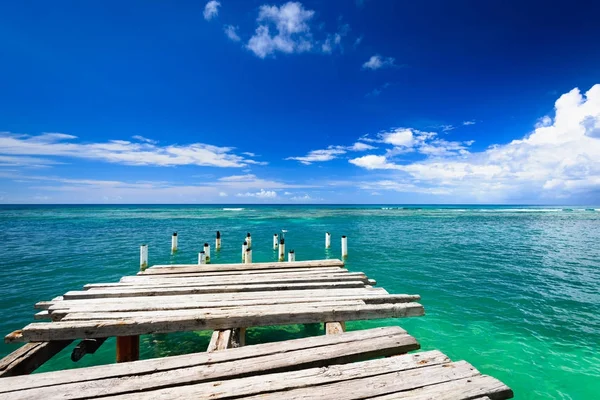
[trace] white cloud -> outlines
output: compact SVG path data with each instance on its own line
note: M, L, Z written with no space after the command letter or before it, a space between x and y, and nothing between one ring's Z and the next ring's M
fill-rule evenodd
M363 69L368 69L375 70L387 67L395 66L395 59L391 57L383 57L377 54L372 56L371 56L369 60L365 62L362 66Z
M304 202L311 201L315 200L310 195L306 194L302 196L294 196L289 199L293 201Z
M219 192L219 197L226 197L229 195L225 192Z
M393 184L388 184L391 190L406 189L410 191L448 194L459 198L480 201L495 201L555 199L586 196L600 191L600 140L597 136L600 131L600 84L596 84L583 96L577 88L561 96L555 103L555 115L542 117L533 131L522 139L514 140L508 144L494 145L483 151L471 153L465 149L473 142L451 142L439 139L430 134L425 136L415 130L411 131L419 143L412 145L416 150L426 155L426 159L402 165L397 164L385 156L367 156L349 161L366 169L395 169Z
M363 151L376 149L376 147L372 146L362 142L357 142L348 148L348 150L353 151Z
M384 143L391 144L398 147L410 147L414 144L413 135L413 131L410 129L402 128L398 128L393 131L380 134L381 139Z
M370 155L364 156L349 160L349 162L355 165L369 170L382 169L400 169L400 166L396 165L392 163L387 160L386 156Z
M448 132L453 130L456 128L452 125L448 124L449 125L442 125L440 126L443 132Z
M323 53L332 53L336 49L343 51L342 44L341 46L342 38L348 34L350 28L348 24L343 24L336 33L327 35L326 40L321 44L321 49Z
M140 135L135 135L131 137L137 141L144 142L153 144L157 144L158 142L158 141L144 137ZM73 139L76 137L72 137Z
M273 198L277 197L277 193L274 191L266 191L262 188L259 192L253 193L249 192L236 194L237 197L253 197L262 199Z
M463 121L463 125L468 126L468 125L472 125L476 124L476 121L474 120L466 120L468 121Z
M327 149L315 150L310 151L306 156L294 157L289 157L285 160L293 160L301 162L302 164L309 165L315 162L323 162L330 161L337 158L341 155L345 154L349 151L353 151L355 152L376 149L376 147L361 142L357 142L350 146L329 146Z
M359 46L363 39L364 38L362 34L361 36L357 37L355 40L353 45L354 47L355 48Z
M257 21L259 25L247 44L247 48L260 58L264 58L277 52L290 53L299 53L307 51L311 49L313 45L313 41L310 27L308 23L314 15L314 11L305 9L301 3L297 2L288 2L279 7L264 5L260 7ZM276 32L271 32L271 28L274 28Z
M210 0L205 6L203 14L204 15L204 19L208 21L212 19L218 15L218 8L219 8L221 4L220 2L215 0Z
M226 147L221 147L200 143L162 146L146 141L142 143L119 140L112 140L107 142L85 143L75 142L76 137L71 135L52 133L45 133L35 136L16 134L5 132L0 134L0 155L9 156L48 156L55 157L88 159L128 165L142 165L165 166L190 165L218 167L243 167L250 164L265 164L233 153L234 148ZM47 164L56 163L54 159Z
M233 41L238 42L242 39L240 37L237 33L238 27L231 25L225 25L224 27L224 31L226 35L229 39Z

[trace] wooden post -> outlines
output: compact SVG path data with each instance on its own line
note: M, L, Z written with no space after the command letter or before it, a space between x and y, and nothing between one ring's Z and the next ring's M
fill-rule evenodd
M341 321L343 322L326 322L325 325L325 329L326 335L330 335L339 334L345 332L345 322Z
M117 337L116 360L117 363L134 361L139 360L139 334L134 336L123 336Z
M215 248L217 251L220 250L221 246L221 236L220 231L217 231L216 234Z
M283 236L280 240L279 251L279 259L278 257L279 262L281 262L285 261L285 242Z
M331 236L330 232L326 232L325 237L325 248L328 249L331 247Z
M277 250L279 242L278 238L278 234L275 233L273 237L273 250Z
M210 262L210 245L207 243L205 243L204 246L205 260L205 264L209 264Z
M294 262L295 260L295 254L294 250L290 250L288 254L288 262Z
M231 345L232 348L242 347L246 345L245 344L246 328L236 328L232 330Z
M144 271L148 266L148 246L149 245L145 244L140 246L140 271Z
M342 236L341 243L342 254L342 258L344 258L348 257L348 251L347 236Z
M172 252L176 252L178 248L178 239L177 232L174 232L172 235L172 243L171 248Z

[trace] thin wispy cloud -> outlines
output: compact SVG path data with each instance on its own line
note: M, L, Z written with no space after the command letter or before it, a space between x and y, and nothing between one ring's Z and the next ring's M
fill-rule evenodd
M462 124L466 126L472 125L476 124L476 121L474 120L466 120L468 121L463 121L463 123Z
M238 193L235 195L238 197L252 197L262 199L271 199L277 197L277 193L274 191L270 191L262 189L258 192L254 192Z
M387 68L396 66L395 63L395 58L391 57L383 57L377 54L370 57L369 60L364 63L361 68L371 70L377 70L383 68Z
M214 18L218 15L219 10L217 9L221 6L221 2L214 0L210 0L205 6L203 13L204 19L208 21Z
M118 164L138 166L146 165L151 166L166 166L189 165L219 167L244 167L251 164L265 164L251 158L236 154L232 147L222 147L201 143L195 143L184 145L175 144L163 146L159 146L155 141L140 136L136 137L137 142L122 140L112 140L104 142L87 143L76 141L76 136L57 133L46 133L35 136L4 132L0 134L0 155L18 157L46 156L44 164L49 165L68 158L75 159L86 159ZM39 157L36 162L41 163L44 159Z
M304 156L289 157L285 160L295 160L305 165L309 165L316 162L325 162L333 160L345 154L349 151L356 152L371 150L377 148L362 142L357 142L350 146L329 146L327 149L313 150Z
M241 39L239 35L237 33L238 27L230 25L225 25L224 27L224 31L227 37L231 40L235 42L239 42Z

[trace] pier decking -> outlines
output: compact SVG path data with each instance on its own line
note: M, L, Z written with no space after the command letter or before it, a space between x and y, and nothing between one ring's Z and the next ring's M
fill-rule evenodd
M78 399L104 397L143 398L227 398L352 399L375 398L379 399L416 398L474 399L479 398L503 399L512 397L511 389L495 379L482 375L465 361L452 362L439 351L404 354L420 348L417 340L397 326L344 333L345 321L420 316L425 314L418 295L390 294L362 273L348 271L341 260L302 261L238 264L168 265L151 267L132 276L126 276L116 283L93 283L52 300L36 303L36 319L50 319L52 322L36 322L6 336L6 342L30 342L30 350L18 350L4 360L4 376L28 373L36 368L21 368L18 357L35 358L37 347L54 345L59 351L74 340L80 340L78 357L91 353L109 337L117 337L117 364L66 371L0 378L0 398ZM188 331L193 330L214 330L207 352L139 361L139 335ZM281 342L244 346L245 329L256 326L324 323L326 335ZM38 356L37 364L42 363L54 354Z

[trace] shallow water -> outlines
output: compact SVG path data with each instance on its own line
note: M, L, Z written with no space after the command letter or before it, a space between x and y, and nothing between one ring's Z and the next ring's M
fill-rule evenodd
M426 317L348 323L348 329L399 324L417 338L424 349L439 349L455 360L466 359L482 372L495 376L513 388L517 399L597 399L600 392L600 254L600 211L599 207L345 206L0 206L0 295L2 299L0 333L6 334L32 322L33 304L79 288L85 283L117 281L121 276L138 272L140 243L148 243L150 264L194 263L205 240L214 245L215 230L222 232L223 249L212 253L212 263L240 262L241 244L247 231L252 233L254 262L275 260L271 235L287 228L286 248L295 249L297 260L340 257L340 235L349 236L348 269L364 272L391 293L419 293L427 313ZM142 336L141 358L147 358L205 350L211 332ZM114 341L109 341L94 354L75 364L70 361L70 347L39 370L44 371L108 363L114 361ZM317 334L314 327L294 326L249 329L247 343L287 339ZM170 235L176 230L179 236L179 252L170 255ZM324 232L332 232L332 249L324 250ZM0 357L14 350L16 345L0 344Z

